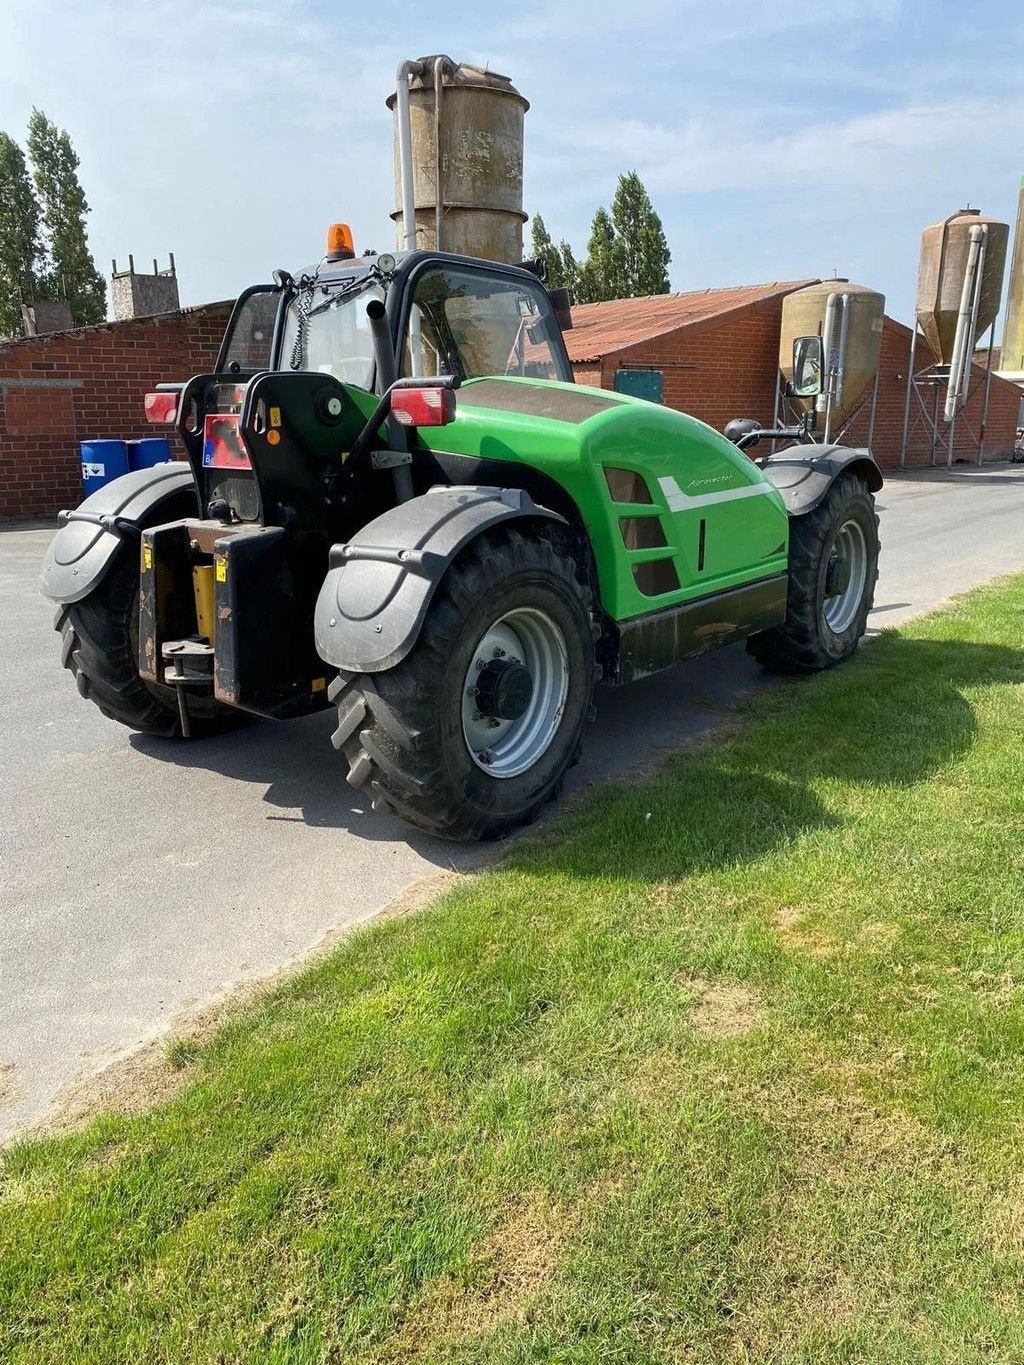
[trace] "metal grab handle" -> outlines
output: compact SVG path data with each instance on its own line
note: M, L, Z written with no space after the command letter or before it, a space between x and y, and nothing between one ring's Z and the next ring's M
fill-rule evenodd
M122 536L127 533L138 535L142 534L140 528L132 522L114 515L89 513L78 510L61 510L57 515L57 521L60 526L73 522L80 522L96 526L114 535Z

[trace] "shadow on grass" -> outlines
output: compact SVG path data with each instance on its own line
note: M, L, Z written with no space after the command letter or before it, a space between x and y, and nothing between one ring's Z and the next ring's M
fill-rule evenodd
M888 636L871 645L846 667L811 679L793 681L758 697L749 707L750 721L739 735L696 754L669 761L660 777L641 786L597 788L565 829L556 828L510 856L512 864L584 876L630 877L658 881L758 860L799 836L843 823L814 788L823 779L861 787L907 787L923 781L963 756L976 740L977 720L965 688L1024 682L1024 651L1002 646Z

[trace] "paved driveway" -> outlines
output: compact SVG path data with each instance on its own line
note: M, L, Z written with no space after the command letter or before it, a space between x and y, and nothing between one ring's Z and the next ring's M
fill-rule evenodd
M132 735L80 700L59 662L51 609L34 585L50 530L0 530L0 773L0 1137L42 1117L62 1088L164 1030L176 1017L306 953L330 931L373 916L431 872L469 866L480 854L419 836L368 806L347 784L329 738L329 713L286 725L260 724L243 733L193 745L172 745ZM977 471L931 472L890 480L881 496L883 559L873 627L895 624L978 582L1024 566L1024 470L999 466ZM743 691L765 683L739 646L620 691L604 690L584 761L573 773L573 786L628 771L641 759L710 728Z

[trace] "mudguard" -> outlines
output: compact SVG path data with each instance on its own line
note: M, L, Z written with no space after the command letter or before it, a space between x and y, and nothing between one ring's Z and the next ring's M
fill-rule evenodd
M850 448L837 445L811 444L788 448L758 463L766 477L776 486L783 498L790 518L803 515L818 506L839 474L851 469L864 477L871 492L876 492L884 484L881 472L868 448Z
M318 654L327 663L346 672L377 672L392 668L407 655L415 643L433 595L453 559L468 542L487 529L500 523L537 517L565 524L563 518L538 505L522 490L472 486L439 487L395 507L368 523L346 544L331 547L330 568L319 593L314 620L315 641Z
M90 519L67 521L56 534L47 549L40 584L42 594L56 602L67 605L82 600L101 581L131 528L153 523L163 504L168 506L168 520L185 513L185 509L174 510L172 500L183 501L182 495L195 488L191 467L181 462L171 462L132 472L113 480L86 498L76 511Z

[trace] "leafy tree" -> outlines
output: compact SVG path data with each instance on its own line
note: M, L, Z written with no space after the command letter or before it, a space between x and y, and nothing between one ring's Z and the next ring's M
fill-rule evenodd
M612 203L611 218L616 236L625 282L624 296L632 297L668 293L670 286L667 268L671 258L661 220L655 211L647 191L635 170L620 176Z
M88 247L85 228L85 217L89 210L78 176L79 159L65 130L59 130L41 111L34 109L30 118L27 147L33 170L33 177L40 204L49 262L45 288L51 295L67 298L75 324L82 325L104 321L106 309L106 287Z
M613 222L606 209L602 207L597 210L593 219L586 260L579 270L579 298L581 302L601 302L626 296L625 262L621 243L618 239Z
M540 215L534 215L531 230L531 245L530 249L531 259L543 262L547 270L547 283L550 288L560 287L561 260L558 248L555 245Z
M38 292L38 275L41 265L42 250L39 227L40 211L29 177L23 152L16 142L5 133L0 132L0 337L21 335L22 326L21 302L32 302Z
M578 280L579 267L569 244L563 240L557 246L553 241L540 215L535 215L532 220L531 237L531 258L545 262L547 270L546 282L549 289L566 288L575 296Z
M563 239L557 249L561 259L560 276L560 285L568 289L574 301L578 299L580 267L568 242Z
M567 241L554 244L541 218L535 215L533 222L532 250L535 257L547 262L549 287L568 286L576 301L583 303L667 293L670 288L668 265L671 258L662 224L637 173L631 172L620 175L610 213L602 206L594 215L585 261L578 263Z

